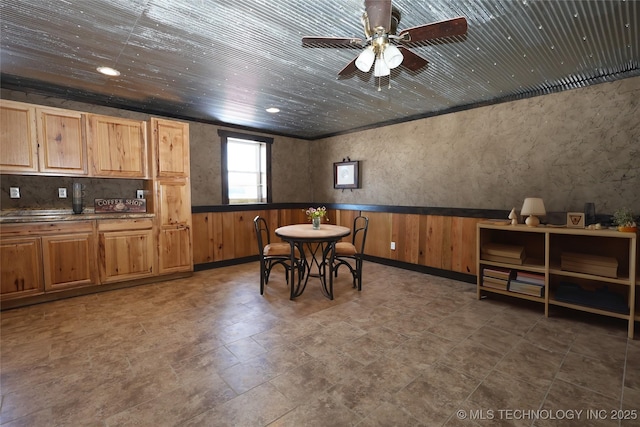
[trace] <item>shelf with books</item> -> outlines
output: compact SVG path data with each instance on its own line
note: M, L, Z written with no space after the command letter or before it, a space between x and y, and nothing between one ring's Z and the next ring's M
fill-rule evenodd
M628 337L634 338L634 322L640 320L640 279L637 275L638 249L637 235L633 233L623 233L612 230L590 230L544 227L530 227L479 223L477 233L477 294L479 299L490 294L499 294L543 303L546 317L551 305L628 320ZM510 271L508 283L500 282L496 285L490 274L492 269L504 269ZM507 259L495 260L502 249Z
M517 298L536 302L545 304L545 297L538 297L530 295L519 293L514 292L507 290L503 290L492 288L482 286L482 292L487 292L504 295Z

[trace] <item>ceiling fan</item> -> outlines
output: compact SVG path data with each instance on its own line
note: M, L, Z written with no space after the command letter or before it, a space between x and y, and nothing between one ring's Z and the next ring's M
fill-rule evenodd
M345 37L302 37L303 45L342 47L367 46L364 50L338 73L339 77L350 74L358 69L363 72L369 72L373 65L375 77L381 77L390 75L390 70L397 67L401 64L409 70L415 71L425 66L428 62L425 58L408 49L404 44L418 43L444 37L460 36L467 33L467 22L464 16L405 29L396 34L401 15L398 9L391 4L391 0L365 0L365 11L361 19L366 37L365 44L361 38Z

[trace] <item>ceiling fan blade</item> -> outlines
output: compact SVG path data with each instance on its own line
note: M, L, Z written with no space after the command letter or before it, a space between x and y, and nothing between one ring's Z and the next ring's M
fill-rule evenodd
M365 0L365 10L368 16L371 32L374 33L377 27L383 27L385 34L389 32L391 24L391 19L392 9L391 0Z
M467 20L463 17L458 17L452 19L414 27L402 30L398 36L401 42L410 43L420 42L443 37L459 36L467 33Z
M362 39L358 38L348 37L303 37L302 40L303 45L328 45L340 47L341 46L350 46L357 47L362 44Z
M398 48L401 52L403 56L403 60L401 65L412 71L415 71L423 67L428 64L427 60L421 56L413 52L407 48L403 46L398 46Z
M351 74L357 70L357 68L355 64L358 57L356 57L348 64L341 70L338 73L339 76L343 76Z

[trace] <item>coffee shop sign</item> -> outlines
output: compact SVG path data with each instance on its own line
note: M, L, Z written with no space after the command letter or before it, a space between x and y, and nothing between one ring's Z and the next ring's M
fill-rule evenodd
M95 212L100 213L113 212L117 213L128 212L146 212L146 199L121 199L117 198L115 199L95 199L94 204Z

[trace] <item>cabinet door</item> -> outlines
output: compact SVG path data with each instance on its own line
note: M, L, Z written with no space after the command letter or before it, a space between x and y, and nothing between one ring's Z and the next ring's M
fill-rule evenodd
M190 181L186 179L175 180L157 181L157 188L159 216L161 226L174 225L190 225L191 221Z
M154 272L153 264L154 256L153 231L149 230L136 230L99 233L100 263L100 273L101 283L106 283L133 279L152 276Z
M44 278L45 290L49 291L93 284L97 284L97 277L95 263L95 241L92 233L75 233L73 234L46 236L42 237L43 253Z
M159 234L159 243L158 247L159 259L159 273L163 274L175 272L193 271L191 240L191 231L189 227L178 226L180 227L175 227L161 228Z
M27 296L44 292L43 285L41 255L41 244L40 239L36 237L31 238L25 238L3 239L0 245L0 275L1 297L2 300Z
M51 108L36 108L38 135L40 172L45 172L66 175L87 175L87 156L82 121L84 116L80 112Z
M2 100L0 107L0 171L4 173L21 172L37 172L38 168L37 155L37 146L35 118L35 107L31 105L15 102Z
M153 131L156 171L156 177L188 177L190 173L189 148L189 127L187 123L151 118L151 126Z
M132 178L146 178L148 158L145 122L97 115L89 115L88 120L88 128L87 137L92 176L98 176Z

